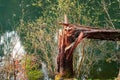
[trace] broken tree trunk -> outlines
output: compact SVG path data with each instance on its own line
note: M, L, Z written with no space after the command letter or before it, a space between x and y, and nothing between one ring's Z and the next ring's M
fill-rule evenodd
M85 37L89 39L93 39L106 40L119 41L120 41L120 30L110 29L105 29L93 28L89 26L78 25L74 24L70 24L60 23L60 25L64 25L69 27L70 28L74 29L74 31L78 34L81 32L85 33L84 34L84 39ZM77 35L75 34L73 33L73 35Z
M60 25L63 25L63 29L60 33L59 31L59 41L58 43L59 53L57 57L57 70L58 74L56 75L55 80L59 80L61 78L73 78L74 74L73 67L73 53L75 49L80 42L83 38L93 39L108 40L116 41L120 41L120 30L113 30L103 29L93 28L85 26L70 24L68 22L66 18L66 15L65 17L65 23L60 23ZM56 78L59 77L59 79Z

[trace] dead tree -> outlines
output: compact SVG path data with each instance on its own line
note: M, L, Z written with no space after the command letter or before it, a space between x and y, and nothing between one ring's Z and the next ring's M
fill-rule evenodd
M60 33L59 31L59 39L58 43L59 53L57 59L57 70L58 74L57 76L59 75L60 77L71 78L74 76L73 65L73 53L75 49L82 39L86 38L91 39L109 40L116 41L120 41L120 30L115 30L103 29L93 28L86 26L79 25L73 24L68 23L66 16L65 17L65 21L64 23L60 23L60 25L63 25L63 29Z

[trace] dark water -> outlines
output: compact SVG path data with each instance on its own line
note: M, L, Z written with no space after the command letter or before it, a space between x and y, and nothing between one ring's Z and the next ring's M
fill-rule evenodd
M16 29L17 26L18 28L20 21L21 18L22 20L23 18L24 22L30 21L33 21L38 18L41 14L40 12L40 8L38 8L32 5L32 1L34 0L0 0L0 33L2 33L6 31L11 31L12 29L12 31Z
M3 32L7 30L11 30L14 29L15 26L13 25L17 25L16 24L18 20L20 15L20 10L19 3L21 3L16 0L0 0L0 32Z

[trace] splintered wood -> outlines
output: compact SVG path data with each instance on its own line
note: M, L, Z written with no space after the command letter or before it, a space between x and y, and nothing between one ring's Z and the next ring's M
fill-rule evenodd
M68 22L66 14L64 17L64 20L65 18L64 23L60 23L58 24L63 25L63 30L60 30L59 35L58 39L59 38L58 44L59 52L59 53L57 57L57 72L58 72L57 76L59 76L67 78L72 78L74 76L73 65L73 53L78 44L80 43L83 38L93 39L108 40L116 41L120 41L120 30L113 30L103 29L93 28L85 26L80 25L70 24Z
M73 54L72 54L74 50L83 38L84 35L83 32L76 32L76 29L74 27L66 25L67 24L68 24L68 21L66 15L65 16L65 23L64 23L65 25L63 25L63 30L59 32L59 40L58 44L59 52L57 59L57 69L58 75L60 75L62 77L69 78L73 77L74 73L73 75Z

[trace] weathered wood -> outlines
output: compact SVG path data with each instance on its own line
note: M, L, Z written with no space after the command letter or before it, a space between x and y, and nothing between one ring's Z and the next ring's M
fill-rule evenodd
M120 30L116 30L104 29L93 28L85 26L72 24L69 24L66 15L65 18L65 23L60 23L60 25L63 25L63 29L59 34L59 39L58 43L59 53L57 57L57 69L58 75L57 73L56 77L65 78L72 78L74 76L73 65L73 53L78 44L80 43L83 38L93 39L108 40L116 41L120 41ZM54 80L58 80L57 78Z
M120 41L120 30L110 29L103 29L95 28L87 26L72 24L59 23L62 25L69 27L74 28L74 29L76 32L76 33L80 34L78 33L83 32L84 33L84 37L88 38L89 39L95 39L106 40L119 41ZM75 35L77 34L72 34Z

